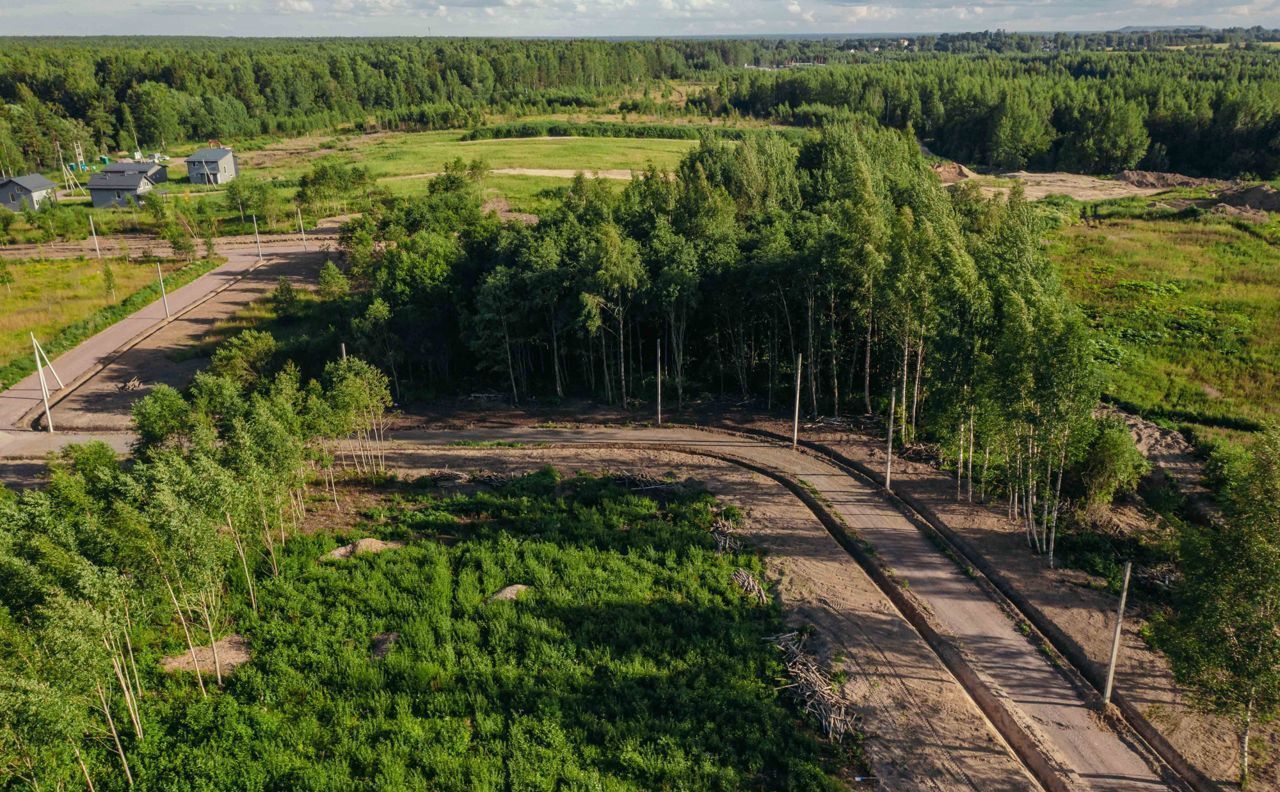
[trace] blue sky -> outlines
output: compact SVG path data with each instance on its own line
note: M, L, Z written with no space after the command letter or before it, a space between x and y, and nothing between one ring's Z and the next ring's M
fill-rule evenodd
M525 36L706 35L780 33L852 33L989 30L1105 30L1131 25L1203 24L1216 27L1261 25L1280 28L1280 0L1006 0L967 2L960 0L537 0L0 0L0 34L195 34L218 35L462 35Z

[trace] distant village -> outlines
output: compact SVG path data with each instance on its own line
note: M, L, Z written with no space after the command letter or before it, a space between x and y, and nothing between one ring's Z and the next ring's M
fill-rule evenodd
M135 152L133 157L117 160L101 157L101 169L92 172L83 189L87 191L94 208L129 208L143 205L157 187L169 181L167 157L157 153L145 158L141 152ZM15 212L38 210L49 202L58 200L59 184L38 173L24 175L0 176L0 207ZM199 185L220 185L229 182L239 174L233 149L212 144L194 152L184 159L189 183ZM90 171L90 167L81 156L76 164L63 166L65 189L69 192L81 188L75 173Z

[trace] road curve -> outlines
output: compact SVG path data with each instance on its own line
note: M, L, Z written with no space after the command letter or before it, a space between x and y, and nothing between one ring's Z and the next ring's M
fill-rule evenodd
M1172 788L1148 762L1140 748L1097 717L1089 702L1089 695L1021 633L1013 621L985 591L933 545L909 519L868 484L826 462L778 444L686 428L579 428L546 429L501 427L455 431L409 430L396 433L392 439L399 445L445 445L459 441L495 441L582 446L665 446L703 450L768 468L805 483L831 506L930 610L940 624L959 643L986 683L1008 702L1023 729L1037 741L1047 757L1061 770L1065 788L1114 792L1145 792Z

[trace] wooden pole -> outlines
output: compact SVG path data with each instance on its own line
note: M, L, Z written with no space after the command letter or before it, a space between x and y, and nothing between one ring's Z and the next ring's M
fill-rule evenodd
M255 237L259 261L262 259L262 251L258 227L256 220L256 214L252 215Z
M163 278L163 274L161 268L159 260L157 260L156 265L157 273L162 297L162 301L165 313L166 319L172 318L167 300L167 294Z
M38 378L41 388L43 405L45 410L48 429L49 433L54 433L54 428L51 415L48 386L40 360L39 347L32 333L33 351L37 369Z
M657 396L657 423L660 427L662 423L662 345L660 337L656 343Z
M891 490L891 473L893 454L893 428L894 416L896 412L896 388L891 388L891 404L887 424L888 429L887 434L887 441L886 464L884 484L886 490Z
M101 261L102 257L96 232L96 227L92 215L90 215L89 220L97 258Z
M803 355L798 353L796 365L796 380L793 419L793 450L798 446L798 421L800 408L801 378Z
M1131 575L1132 561L1126 561L1124 571L1124 577L1121 596L1117 612L1117 616L1103 698L1104 708L1109 705L1113 689L1114 677L1122 634L1123 621Z
M297 209L297 216L299 228L302 237L302 241L304 252L307 250L305 230L300 210L300 206Z

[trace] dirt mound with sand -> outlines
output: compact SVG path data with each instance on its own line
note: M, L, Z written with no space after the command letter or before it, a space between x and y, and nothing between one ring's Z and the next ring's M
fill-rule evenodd
M1280 192L1266 183L1250 186L1223 190L1218 196L1218 202L1230 206L1259 211L1273 212L1280 211Z
M1136 187L1144 188L1167 189L1183 187L1220 186L1224 183L1216 180L1200 178L1174 173L1134 170L1124 170L1116 177Z
M328 559L345 559L356 555L382 552L406 547L406 543L402 541L385 541L374 538L362 538L353 543L336 548L325 555Z
M194 672L198 664L201 674L212 674L215 670L214 653L210 646L197 646L194 651L194 660L191 651L186 651L174 656L164 658L161 662L162 669L169 673ZM233 634L216 641L218 664L224 674L250 661L249 645L244 637L238 634Z
M941 162L933 165L932 169L939 177L943 184L952 184L973 178L977 175L962 164L955 162Z
M528 585L520 584L515 584L506 587L490 597L489 602L500 601L514 601L526 590L530 588Z

